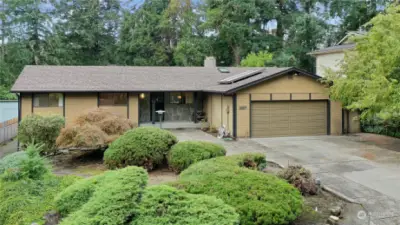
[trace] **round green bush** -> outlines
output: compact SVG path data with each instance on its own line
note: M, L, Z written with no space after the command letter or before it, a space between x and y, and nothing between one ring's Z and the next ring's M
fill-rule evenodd
M169 131L153 127L141 127L128 131L113 142L111 144L104 154L104 162L108 168L112 169L125 167L130 165L141 166L148 170L152 170L156 166L161 164L172 146L177 142L177 138Z
M147 174L144 169L137 167L128 167L120 170L108 171L102 174L75 184L64 190L56 199L56 208L66 217L61 221L60 225L96 225L100 224L115 225L125 224L129 220L139 213L139 205L143 191L147 183Z
M265 156L260 154L253 155L244 155L224 157L219 157L201 161L192 165L181 173L178 181L173 185L190 193L199 194L213 195L221 199L226 203L234 207L239 214L241 223L246 225L265 224L274 225L287 224L295 220L301 213L303 203L303 199L298 190L284 180L280 179L273 175L263 173L257 170L260 165L265 163Z
M168 163L171 169L177 172L183 171L185 169L190 165L199 161L220 156L225 156L226 152L225 148L221 145L215 144L210 142L194 141L184 141L177 144L173 146L168 156Z
M57 138L60 133L61 128L64 127L64 118L58 115L46 116L34 115L30 115L23 118L20 123L18 129L18 138L24 148L26 146L29 144L34 143L42 144L41 153L46 154L50 154L55 152L56 148L55 144Z
M147 188L145 191L140 207L140 212L130 225L163 225L167 224L182 225L190 224L191 225L210 224L221 225L234 225L239 224L239 216L235 211L233 207L226 205L223 201L212 196L198 195L193 195L166 185L160 185Z

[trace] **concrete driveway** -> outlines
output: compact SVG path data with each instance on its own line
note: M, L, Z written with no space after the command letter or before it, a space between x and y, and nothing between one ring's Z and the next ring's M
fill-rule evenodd
M174 132L180 140L201 140L214 142L222 144L226 147L228 155L250 152L265 153L267 159L275 161L285 166L292 164L300 164L311 170L316 177L320 178L324 185L362 204L365 210L371 215L372 221L357 219L358 209L354 213L354 217L344 223L350 225L400 225L400 151L400 140L381 136L362 134L355 136L332 136L298 137L265 138L251 139L241 139L237 141L225 142L198 130L178 130Z
M267 158L275 161L285 166L289 164L301 164L312 171L316 177L320 178L323 184L362 204L372 217L372 224L396 225L400 224L400 160L396 163L395 159L399 157L400 153L377 146L372 143L360 142L360 138L348 136L319 136L317 137L296 137L268 138L250 139L266 148Z

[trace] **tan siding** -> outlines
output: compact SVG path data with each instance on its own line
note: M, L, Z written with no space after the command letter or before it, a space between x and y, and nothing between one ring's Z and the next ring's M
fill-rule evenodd
M288 76L283 76L278 78L270 80L246 89L239 91L239 93L250 93L254 94L259 93L259 94L274 93L317 93L326 94L328 90L321 83L317 81L312 78L305 76L293 76L293 79L288 79Z
M281 100L290 100L290 93L275 93L277 94L272 94L272 100L276 101Z
M73 123L76 117L83 113L88 111L91 110L97 109L97 93L69 93L65 95L65 111L66 123L67 125Z
M342 106L340 102L336 101L331 101L331 106L330 104L331 110L331 135L341 135L342 133Z
M139 121L139 105L138 107L139 101L139 97L137 93L130 93L129 100L129 118L133 123L137 125Z
M106 111L110 112L123 118L127 118L127 106L101 106L98 108L100 108Z
M268 94L252 94L252 96L251 96L253 101L267 101L271 100L271 94L267 93Z
M33 113L37 115L45 116L54 115L58 115L63 116L63 107L34 107L33 109Z
M29 115L31 115L32 111L32 98L31 94L21 94L21 119Z
M305 94L301 93L295 93L293 94L292 95L292 100L309 100L310 96L309 93L303 93Z
M325 76L326 74L326 69L329 68L336 71L337 70L339 69L341 61L344 59L344 52L338 52L334 53L329 53L321 55L317 55L316 58L316 69L317 74L321 76Z
M349 114L349 123L350 127L349 132L352 133L357 133L361 132L360 126L360 122L359 113L358 111L350 111Z
M249 128L250 128L249 122L250 120L250 98L249 94L243 93L238 93L237 96L237 136L240 137L248 137L250 136L250 132Z
M210 126L218 129L222 124L222 95L218 94L213 94L209 97L211 97L211 119Z
M221 120L222 125L225 125L227 130L232 134L233 134L233 129L232 131L233 125L233 100L232 96L223 96L222 115L222 122Z

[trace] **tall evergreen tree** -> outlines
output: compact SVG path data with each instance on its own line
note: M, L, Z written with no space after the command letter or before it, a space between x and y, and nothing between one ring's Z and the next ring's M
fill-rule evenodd
M103 65L113 63L117 63L113 60L117 57L115 54L116 39L118 35L118 31L120 22L120 3L116 0L62 0L56 6L56 17L59 21L55 28L57 36L54 41L59 44L58 55L63 64L88 65Z

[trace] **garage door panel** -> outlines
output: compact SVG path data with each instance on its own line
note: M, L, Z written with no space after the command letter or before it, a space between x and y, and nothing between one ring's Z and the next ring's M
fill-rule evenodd
M327 102L305 102L287 101L285 102L253 102L251 107L251 125L252 137L267 137L290 136L313 135L326 135L327 131Z

